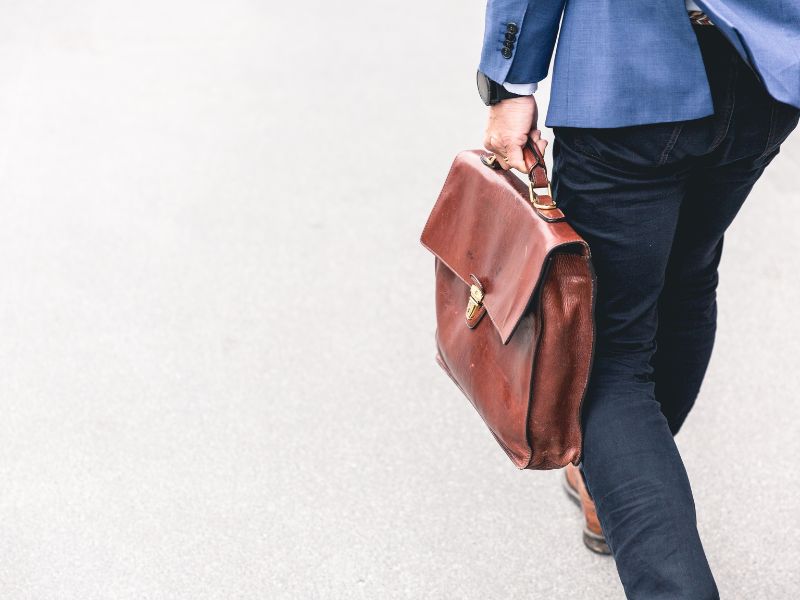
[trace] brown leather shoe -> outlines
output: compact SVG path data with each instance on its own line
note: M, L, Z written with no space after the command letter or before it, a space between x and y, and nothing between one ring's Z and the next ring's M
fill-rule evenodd
M610 555L611 551L606 542L596 513L595 504L588 492L581 473L578 467L568 463L565 469L564 489L568 495L583 511L585 522L583 537L584 544L592 551L599 554Z

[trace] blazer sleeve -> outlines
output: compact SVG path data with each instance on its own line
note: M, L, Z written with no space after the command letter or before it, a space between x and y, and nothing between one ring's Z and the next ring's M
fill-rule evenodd
M499 83L525 83L536 82L545 79L559 29L559 24L566 0L487 0L484 37L479 69L491 79Z

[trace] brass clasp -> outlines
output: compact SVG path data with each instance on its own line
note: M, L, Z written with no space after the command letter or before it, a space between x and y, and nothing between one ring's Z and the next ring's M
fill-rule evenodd
M477 312L483 305L484 292L482 290L478 285L472 284L470 290L470 295L466 310L466 316L467 320L472 320Z

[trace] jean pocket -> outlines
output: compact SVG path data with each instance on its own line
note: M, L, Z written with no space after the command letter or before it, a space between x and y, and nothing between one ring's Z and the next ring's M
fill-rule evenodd
M590 128L558 127L554 128L555 135L565 144L575 151L612 167L623 167L627 165L638 167L658 167L667 163L686 122L676 122L651 124L608 129Z
M770 124L764 151L761 156L767 155L773 152L787 139L789 135L797 126L800 119L800 109L788 104L773 100L770 112Z

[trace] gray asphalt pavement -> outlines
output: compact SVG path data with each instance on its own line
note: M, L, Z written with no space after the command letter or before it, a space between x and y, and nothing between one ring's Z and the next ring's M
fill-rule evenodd
M0 408L0 599L410 599L623 599L613 562L583 550L579 514L560 489L559 473L519 472L512 466L473 410L433 361L433 259L417 244L419 234L455 152L481 144L484 113L473 82L483 23L481 2L256 2L252 0L16 2L0 0ZM713 362L696 409L678 439L695 489L701 532L724 599L792 599L800 585L799 497L798 300L800 137L788 142L729 233L721 269L720 330Z

